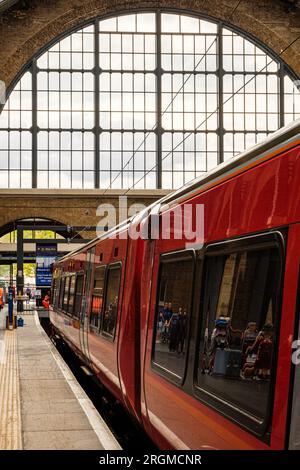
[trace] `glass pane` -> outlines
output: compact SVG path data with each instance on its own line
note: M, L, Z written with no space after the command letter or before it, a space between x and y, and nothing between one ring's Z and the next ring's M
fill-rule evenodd
M119 292L121 276L121 267L117 267L115 268L110 268L108 272L106 299L104 311L104 315L101 328L104 333L109 335L113 337L115 333L117 321L118 302L119 296Z
M256 251L246 251L208 258L206 262L206 276L203 305L203 318L201 334L198 382L200 386L221 399L243 410L261 420L265 419L268 409L270 385L275 373L272 367L273 359L274 328L277 297L278 283L280 272L280 262L278 250L274 248Z
M185 366L186 358L188 324L190 315L193 273L193 261L190 259L163 263L161 269L161 274L158 289L158 304L156 307L156 329L155 333L156 337L153 359L155 363L179 378L183 376Z
M90 325L98 329L100 325L102 312L103 302L104 291L105 271L105 265L100 267L96 267L94 275L94 284L92 296L91 314L90 319Z

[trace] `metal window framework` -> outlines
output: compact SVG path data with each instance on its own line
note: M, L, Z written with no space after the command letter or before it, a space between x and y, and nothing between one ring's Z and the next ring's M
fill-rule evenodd
M215 72L201 71L203 75L215 74L217 78L218 120L218 126L215 132L206 129L196 130L195 135L200 132L206 134L213 132L218 138L218 163L224 162L224 134L225 136L223 103L224 77L226 73L232 76L239 75L259 75L260 72L233 71L225 72L223 65L223 28L227 28L244 38L251 41L278 64L278 70L274 72L262 72L267 75L272 74L278 77L278 121L279 127L283 126L285 121L284 96L285 85L284 80L287 75L292 78L297 78L285 63L256 39L248 34L214 19L182 10L150 10L125 12L94 19L83 24L62 35L41 51L38 56L34 57L29 66L25 67L18 77L18 81L25 72L30 70L32 77L32 126L29 130L32 135L32 188L38 188L38 131L55 132L91 132L94 136L94 188L100 188L100 136L103 130L100 126L100 76L102 72L99 61L100 57L99 44L100 33L99 24L101 20L135 13L156 13L156 29L155 33L156 39L156 69L150 72L155 74L156 80L156 123L154 131L156 135L156 188L163 188L162 176L163 172L162 165L162 141L164 133L168 132L172 134L190 132L186 129L178 130L164 130L162 123L162 78L164 73L184 75L191 72L184 70L163 70L161 62L161 41L162 37L161 24L161 14L166 13L175 13L179 15L186 15L210 21L217 25L217 67ZM39 71L37 64L37 59L60 40L85 27L94 25L94 67L89 70L73 68L63 69L48 68L43 70L47 72L90 73L94 75L94 125L93 129L55 128L48 127L42 130L38 126L38 105L37 100L38 92L37 79ZM145 74L150 71L145 70L118 70L121 74L128 72L133 73L141 73ZM153 129L131 129L127 132L144 132L146 138L146 134ZM117 132L124 133L125 129L114 129L104 130L110 133ZM111 74L119 72L114 69L105 69L105 73ZM113 170L110 164L110 185L113 179ZM256 134L263 132L256 129L251 133ZM10 128L8 129L22 132L23 128L16 129ZM51 173L48 165L47 173L49 178ZM194 75L200 73L194 70L190 73ZM10 90L11 92L16 84L16 79ZM186 173L185 165L183 161L183 172ZM174 174L173 161L172 157L172 174ZM239 132L233 129L232 134ZM63 171L60 164L59 172ZM84 170L82 165L82 179ZM122 166L120 173L124 172ZM194 103L196 94L194 91ZM240 132L246 134L246 130ZM48 159L50 151L48 147ZM81 93L85 92L82 88ZM22 171L20 167L20 176ZM121 90L122 101L123 95ZM266 133L270 132L266 129Z

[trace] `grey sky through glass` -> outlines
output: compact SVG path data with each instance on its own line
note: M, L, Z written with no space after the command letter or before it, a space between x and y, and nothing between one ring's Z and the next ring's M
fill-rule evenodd
M131 188L176 188L189 181L264 138L278 128L300 116L300 94L280 60L274 60L257 45L217 23L196 17L169 13L152 13L148 12L98 20L61 40L32 62L10 95L0 117L0 187L21 188ZM284 100L280 99L280 90L284 91ZM228 99L242 87L233 98Z

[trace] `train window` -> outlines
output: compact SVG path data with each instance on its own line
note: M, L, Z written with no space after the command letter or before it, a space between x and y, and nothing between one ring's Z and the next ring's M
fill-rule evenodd
M59 301L59 297L60 287L61 279L57 278L55 284L55 288L53 296L53 305L56 309L58 306Z
M181 381L184 374L186 361L188 325L190 316L194 263L194 258L185 254L185 258L169 259L162 260L159 279L154 336L153 353L153 364L172 374L173 378Z
M198 385L207 395L217 398L220 406L224 403L251 419L262 425L267 418L270 402L271 382L275 375L273 364L276 319L275 317L281 264L279 250L275 245L266 247L253 248L224 254L218 253L208 255L205 260L204 269L205 277L202 304L203 312L197 378Z
M75 296L74 307L73 313L75 317L79 318L80 317L82 301L83 282L83 278L84 278L83 274L78 274L76 280Z
M64 288L63 303L62 308L66 313L68 310L68 305L69 291L70 277L66 277L65 279Z
M106 290L106 294L104 312L101 329L104 334L114 337L116 328L119 293L120 284L121 276L121 264L115 265L110 265L108 269Z
M60 287L59 302L58 306L61 310L63 307L64 292L65 282L66 278L64 276L62 279L61 277Z
M56 306L56 302L58 290L58 281L60 281L56 278L54 278L52 282L51 293L51 302L50 302L55 308Z
M95 269L94 280L94 285L92 295L92 303L91 308L90 325L95 328L99 330L102 310L103 304L103 298L104 288L105 274L106 266L100 266Z
M69 286L69 294L68 309L68 313L72 315L74 306L75 288L76 279L75 275L73 275L70 277Z
M292 356L293 370L293 381L291 401L290 421L289 450L300 450L300 404L299 400L300 390L300 346L299 342L300 336L300 272L299 270L298 283L298 288L297 301L296 314L295 343L293 343L293 352Z

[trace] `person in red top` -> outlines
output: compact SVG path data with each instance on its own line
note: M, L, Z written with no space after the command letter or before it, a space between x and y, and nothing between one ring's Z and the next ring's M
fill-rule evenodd
M44 308L48 310L49 308L50 302L50 298L48 294L46 294L42 302L42 304L44 307Z
M0 288L0 310L2 309L4 305L3 296L3 288Z

